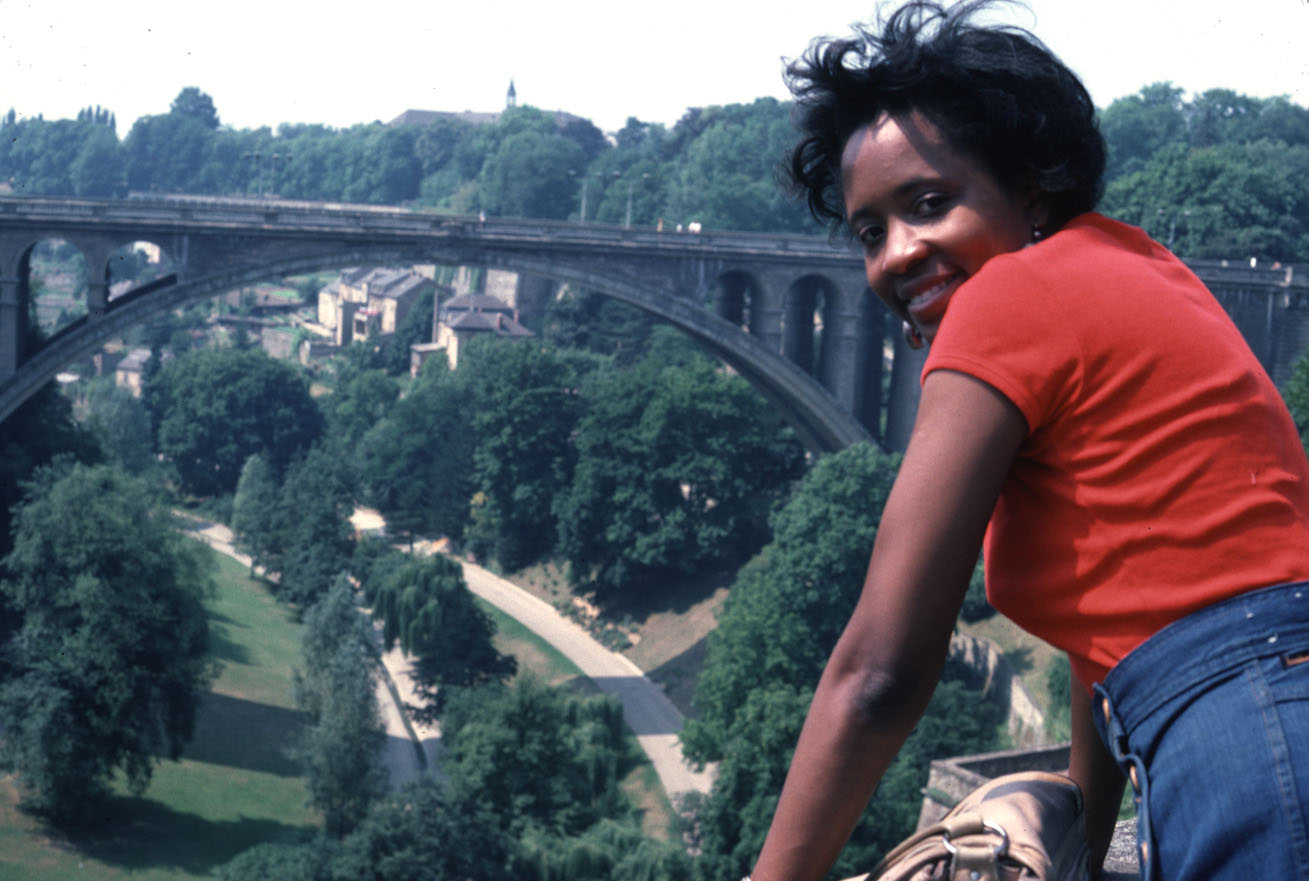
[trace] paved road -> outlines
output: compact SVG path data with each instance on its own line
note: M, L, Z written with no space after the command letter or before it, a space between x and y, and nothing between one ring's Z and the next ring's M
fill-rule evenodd
M603 691L617 698L623 705L625 719L652 763L669 798L695 791L707 793L712 783L712 771L694 771L683 758L678 738L684 719L658 685L653 682L630 660L603 647L576 623L562 615L548 604L482 568L461 560L469 590L514 618L539 635L568 658Z
M568 658L603 691L617 698L623 706L624 718L653 765L670 800L689 792L708 792L712 783L712 770L694 771L684 759L677 739L684 720L659 687L628 659L603 647L584 630L548 604L475 564L460 560L469 590L531 629ZM398 783L439 764L439 729L416 726L403 704L418 704L409 675L410 661L397 649L382 655L387 678L378 682L378 693L388 734L385 761L394 783ZM227 526L196 519L192 533L219 551L250 565L250 558L235 550Z

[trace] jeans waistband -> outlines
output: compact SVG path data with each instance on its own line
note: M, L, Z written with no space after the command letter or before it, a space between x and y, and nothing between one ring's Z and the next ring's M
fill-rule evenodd
M1165 627L1123 658L1108 674L1103 683L1125 728L1130 731L1154 709L1200 681L1223 674L1241 662L1255 658L1309 650L1309 580L1252 590L1202 609Z

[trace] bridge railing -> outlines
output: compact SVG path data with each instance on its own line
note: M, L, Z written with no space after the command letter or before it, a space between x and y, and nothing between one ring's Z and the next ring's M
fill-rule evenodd
M0 196L0 226L7 221L84 221L107 224L174 224L253 225L322 230L465 234L470 238L497 237L590 245L617 245L740 253L776 253L858 263L859 257L852 246L826 237L727 230L690 232L569 221L442 214L429 209L263 198L134 193L124 200L36 196Z

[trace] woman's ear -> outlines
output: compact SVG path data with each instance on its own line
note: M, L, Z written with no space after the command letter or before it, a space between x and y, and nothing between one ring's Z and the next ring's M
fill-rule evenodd
M1039 231L1043 236L1055 231L1049 228L1052 214L1049 203L1048 194L1033 185L1029 191L1026 209L1029 222L1032 229Z

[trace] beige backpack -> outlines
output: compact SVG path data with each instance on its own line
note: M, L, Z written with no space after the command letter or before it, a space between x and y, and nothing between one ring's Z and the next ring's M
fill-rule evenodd
M872 872L847 881L1086 881L1088 853L1081 791L1069 777L1045 772L1024 772L999 777L979 787L957 804L941 821L919 831L889 852Z

